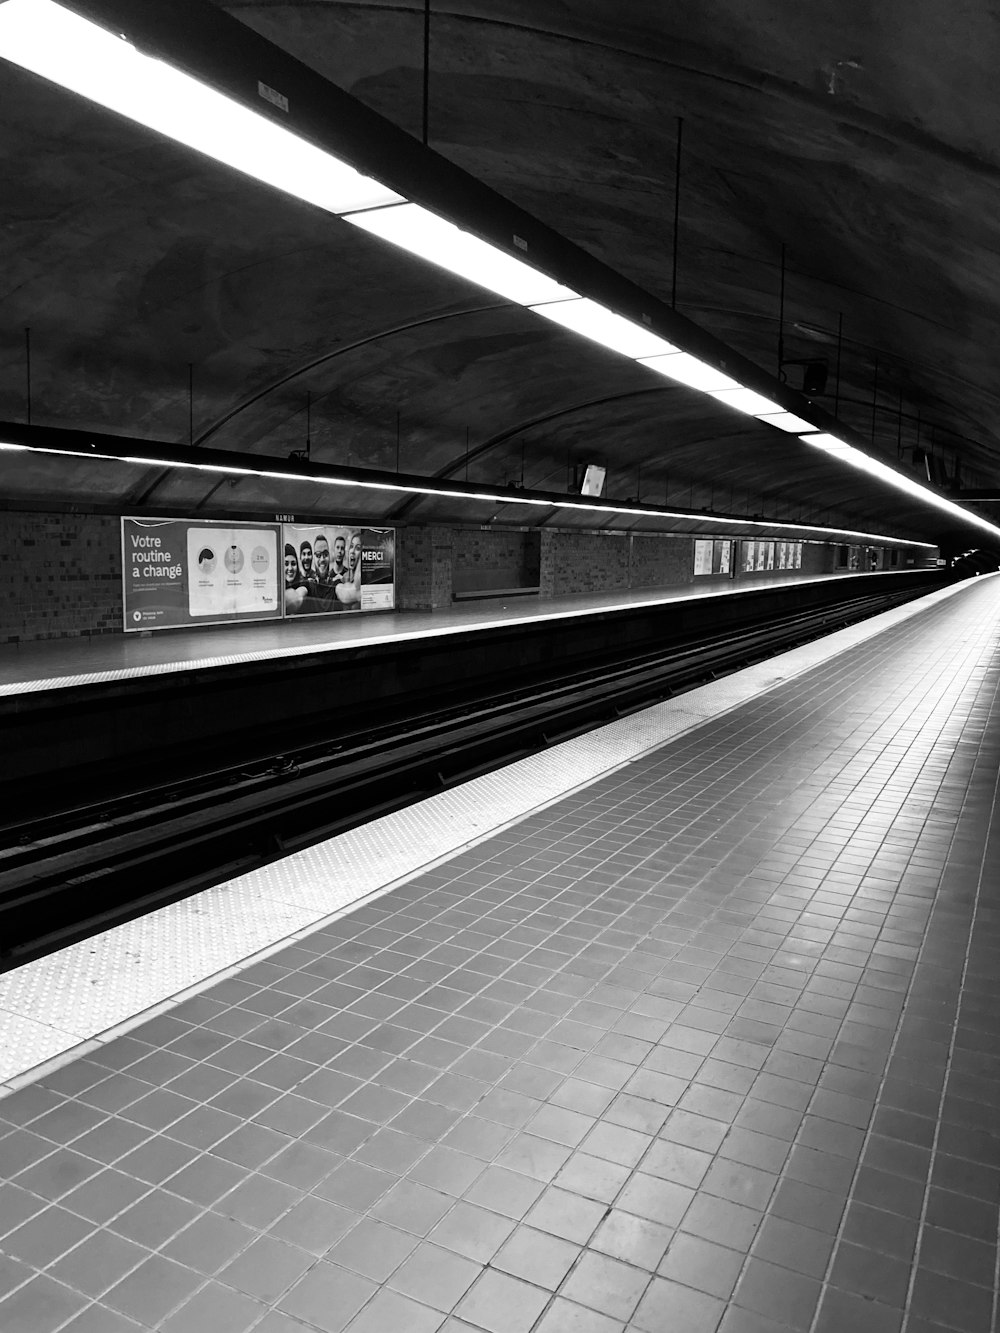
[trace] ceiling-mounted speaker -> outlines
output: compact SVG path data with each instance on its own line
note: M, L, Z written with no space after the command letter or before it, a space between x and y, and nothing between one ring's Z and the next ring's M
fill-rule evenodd
M803 392L807 395L820 395L824 393L826 387L828 371L827 363L820 361L806 363L804 368L803 379Z

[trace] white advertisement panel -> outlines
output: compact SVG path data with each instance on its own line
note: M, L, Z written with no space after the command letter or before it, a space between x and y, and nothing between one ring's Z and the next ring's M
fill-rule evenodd
M237 524L124 516L121 521L123 597L123 628L127 633L247 620L279 619L281 615L278 524Z
M187 530L188 608L189 616L223 620L235 615L273 614L277 596L277 535L274 529L228 528L193 526Z
M694 576L710 575L712 572L713 540L696 539L694 546Z

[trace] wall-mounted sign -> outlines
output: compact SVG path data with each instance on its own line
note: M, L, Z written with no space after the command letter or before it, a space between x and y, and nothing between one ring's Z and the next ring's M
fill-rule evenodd
M388 609L394 608L395 530L357 527L337 521L318 523L239 523L127 517L122 519L123 628L128 632L202 625Z
M694 546L694 576L710 575L712 573L713 541L704 539L696 539Z
M696 539L694 546L694 576L701 576L714 574L732 576L732 542L724 539Z
M219 524L173 519L122 518L122 558L124 629L130 631L281 618L278 545L279 529L276 524Z
M802 542L779 542L763 540L754 540L742 542L742 572L751 572L790 569L800 569L802 562Z
M284 615L289 616L325 615L343 612L390 609L394 607L395 554L393 529L358 528L335 522L283 525L282 534Z

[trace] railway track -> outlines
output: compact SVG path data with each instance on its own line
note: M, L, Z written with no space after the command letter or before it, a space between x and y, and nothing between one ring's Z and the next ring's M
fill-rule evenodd
M747 629L708 635L619 661L560 672L549 680L516 687L496 680L475 700L424 709L379 725L270 751L248 764L217 766L202 755L199 770L170 783L74 803L61 798L54 807L0 824L0 971L237 875L474 776L837 628L889 609L922 593L908 590L857 596L831 606L776 617Z

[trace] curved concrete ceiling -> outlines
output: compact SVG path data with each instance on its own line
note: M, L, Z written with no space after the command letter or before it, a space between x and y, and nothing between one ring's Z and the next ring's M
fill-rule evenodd
M430 146L659 298L670 301L677 118L683 116L677 309L773 375L777 370L781 247L786 249L784 357L827 363L827 392L814 401L863 434L887 461L931 450L966 487L997 485L1000 454L992 333L1000 292L997 186L1000 174L990 12L980 0L947 10L919 1L903 14L856 3L803 6L792 1L609 5L602 0L460 0L431 6ZM937 539L949 522L798 442L549 325L523 309L403 255L340 221L215 164L6 64L0 125L5 191L0 238L0 419L24 419L24 328L31 328L33 421L281 457L305 445L307 421L315 461L560 490L574 461L606 461L612 497ZM422 103L423 5L333 0L225 5L231 14L403 128L419 135ZM0 469L10 499L199 508L315 507L329 497L227 481L193 472L9 455ZM440 502L367 495L365 516L418 518L441 512ZM480 506L451 507L450 516L488 521ZM801 388L802 366L789 364L787 382ZM512 505L498 519L524 521Z

